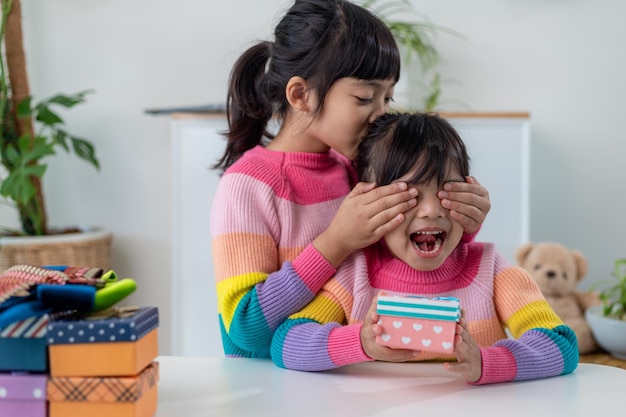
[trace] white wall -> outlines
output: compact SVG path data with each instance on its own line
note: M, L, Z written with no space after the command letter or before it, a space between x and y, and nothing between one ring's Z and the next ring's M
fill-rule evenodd
M46 185L51 223L60 225L80 223L102 225L114 231L114 267L119 274L137 279L140 288L130 301L145 305L158 305L161 311L161 352L167 354L170 349L169 295L171 203L169 118L144 115L147 108L202 104L223 101L229 69L240 52L254 41L271 35L271 28L290 0L178 0L36 1L22 0L27 60L33 94L39 99L54 93L96 89L87 104L66 114L69 130L94 141L103 167L99 174L80 161L63 157L52 159ZM435 40L446 62L442 69L444 78L452 80L444 85L445 110L467 109L452 103L464 102L477 111L530 111L532 124L531 239L557 241L584 251L591 264L586 284L609 276L615 258L625 256L626 223L623 219L626 142L622 137L623 113L626 108L626 57L624 51L626 3L619 0L437 0L413 0L415 7L434 22L463 34L464 39L442 34ZM2 218L9 216L3 208Z

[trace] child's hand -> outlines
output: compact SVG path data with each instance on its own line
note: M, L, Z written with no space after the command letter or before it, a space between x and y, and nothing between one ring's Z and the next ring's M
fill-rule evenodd
M406 183L400 182L378 187L373 183L358 183L343 201L331 223L326 230L314 240L313 244L322 255L336 268L347 257L356 250L371 245L402 223L404 219L403 213L416 204L417 189L408 188Z
M461 374L465 380L472 383L478 381L482 374L482 361L479 347L467 329L464 311L460 320L456 325L455 346L455 354L457 359L457 363L451 362L445 362L444 367L449 371Z
M444 189L439 191L438 196L441 200L444 207L450 210L450 215L464 227L464 232L468 234L473 234L479 229L491 207L488 190L479 183L474 177L468 176L465 183L461 182L448 182L444 184Z
M377 297L374 297L372 304L363 322L360 335L362 348L369 357L376 360L392 362L403 362L416 359L420 352L402 349L394 349L379 345L375 342L376 336L382 335L382 330L381 326L377 324L378 318L376 310Z

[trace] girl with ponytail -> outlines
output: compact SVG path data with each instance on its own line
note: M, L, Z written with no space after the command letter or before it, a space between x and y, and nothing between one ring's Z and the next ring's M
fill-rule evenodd
M417 191L401 181L380 187L373 183L357 182L352 160L360 142L376 118L388 112L400 71L400 55L392 34L381 20L365 9L346 0L296 0L277 25L273 42L260 42L243 53L232 69L227 99L228 132L225 153L215 166L222 174L211 212L211 232L222 342L226 356L269 358L273 332L288 317L310 303L323 286L355 251L375 242L402 223L405 212L416 204ZM475 180L456 184L442 195L442 203L463 226L468 240L477 232L490 208L488 191Z

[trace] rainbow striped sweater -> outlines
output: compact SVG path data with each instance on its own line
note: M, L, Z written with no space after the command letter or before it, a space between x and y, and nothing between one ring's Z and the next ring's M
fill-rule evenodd
M577 367L578 353L576 337L572 329L566 326L547 303L532 277L524 269L509 265L490 243L461 243L441 267L432 271L418 271L390 255L382 241L356 253L340 267L335 276L325 284L320 292L306 308L290 316L276 331L272 345L272 359L280 367L310 371L325 370L371 360L362 349L360 341L361 323L377 293L382 290L391 295L409 294L428 297L451 296L459 298L464 309L469 331L480 346L482 359L482 377L476 384L482 384L542 378L570 373ZM454 356L423 352L419 360L455 360ZM506 328L512 337L507 337Z
M322 286L336 271L310 243L327 228L354 182L354 171L347 159L333 151L325 153L287 153L270 151L259 146L247 152L222 175L213 202L210 221L214 267L217 289L218 309L224 351L227 356L269 358L272 337L275 330L289 315L302 309L311 301Z

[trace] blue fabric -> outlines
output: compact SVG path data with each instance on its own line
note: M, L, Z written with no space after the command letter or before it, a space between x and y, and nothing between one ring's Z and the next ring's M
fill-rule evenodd
M44 306L49 307L57 311L74 310L85 313L93 311L96 289L96 287L89 285L67 285L39 284L36 289L38 298Z
M9 325L17 321L24 320L30 317L38 317L44 314L51 312L51 308L44 307L40 300L32 300L23 302L16 304L12 307L0 313L0 330Z

